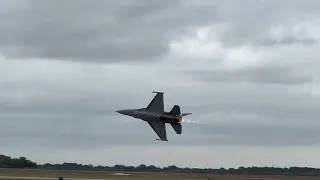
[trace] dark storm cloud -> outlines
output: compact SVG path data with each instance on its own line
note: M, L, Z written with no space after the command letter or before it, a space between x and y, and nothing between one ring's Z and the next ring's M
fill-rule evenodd
M217 70L207 71L191 72L191 76L193 76L197 79L201 79L210 82L210 81L215 82L219 81L223 82L242 82L240 81L247 82L257 83L276 84L297 85L302 84L311 83L313 80L312 76L307 75L303 74L299 74L299 71L290 67L278 66L262 65L264 66L259 66L247 67L238 69L226 70Z

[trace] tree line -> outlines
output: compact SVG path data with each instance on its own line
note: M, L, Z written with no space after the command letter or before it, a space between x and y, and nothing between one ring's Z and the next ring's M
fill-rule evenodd
M123 165L105 166L100 166L86 165L74 163L50 164L51 163L41 164L37 164L37 163L27 159L26 157L13 158L5 155L0 155L0 168L21 168L34 169L57 170L61 170L94 171L111 171L134 172L161 172L184 173L203 173L226 174L248 174L271 175L293 175L316 176L320 176L320 169L307 167L292 167L288 168L270 167L247 167L231 168L227 169L223 168L216 169L206 168L181 168L173 165L161 168L153 165L146 165L142 164L138 166L127 166Z

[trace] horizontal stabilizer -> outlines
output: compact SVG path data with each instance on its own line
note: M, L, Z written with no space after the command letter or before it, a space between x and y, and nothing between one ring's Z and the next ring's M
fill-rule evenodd
M170 123L173 128L177 134L182 134L182 125L179 123Z
M181 115L182 117L185 116L193 114L191 113L182 113Z

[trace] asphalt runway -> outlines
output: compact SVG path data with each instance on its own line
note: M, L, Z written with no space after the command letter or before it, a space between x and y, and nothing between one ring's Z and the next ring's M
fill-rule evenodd
M31 179L34 180L58 180L58 176L57 178L49 177L25 177L9 176L0 176L0 179L16 179L31 180ZM64 178L64 180L111 180L109 179L99 179L93 178L95 179L83 178Z

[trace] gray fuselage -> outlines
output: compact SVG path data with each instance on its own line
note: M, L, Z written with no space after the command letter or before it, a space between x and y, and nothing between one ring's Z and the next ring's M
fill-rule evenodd
M179 118L180 117L169 114L169 112L159 113L151 112L144 108L140 109L128 109L118 110L117 112L121 114L129 116L143 120L148 122L151 121L158 120L162 121L166 123L175 123L179 122Z

